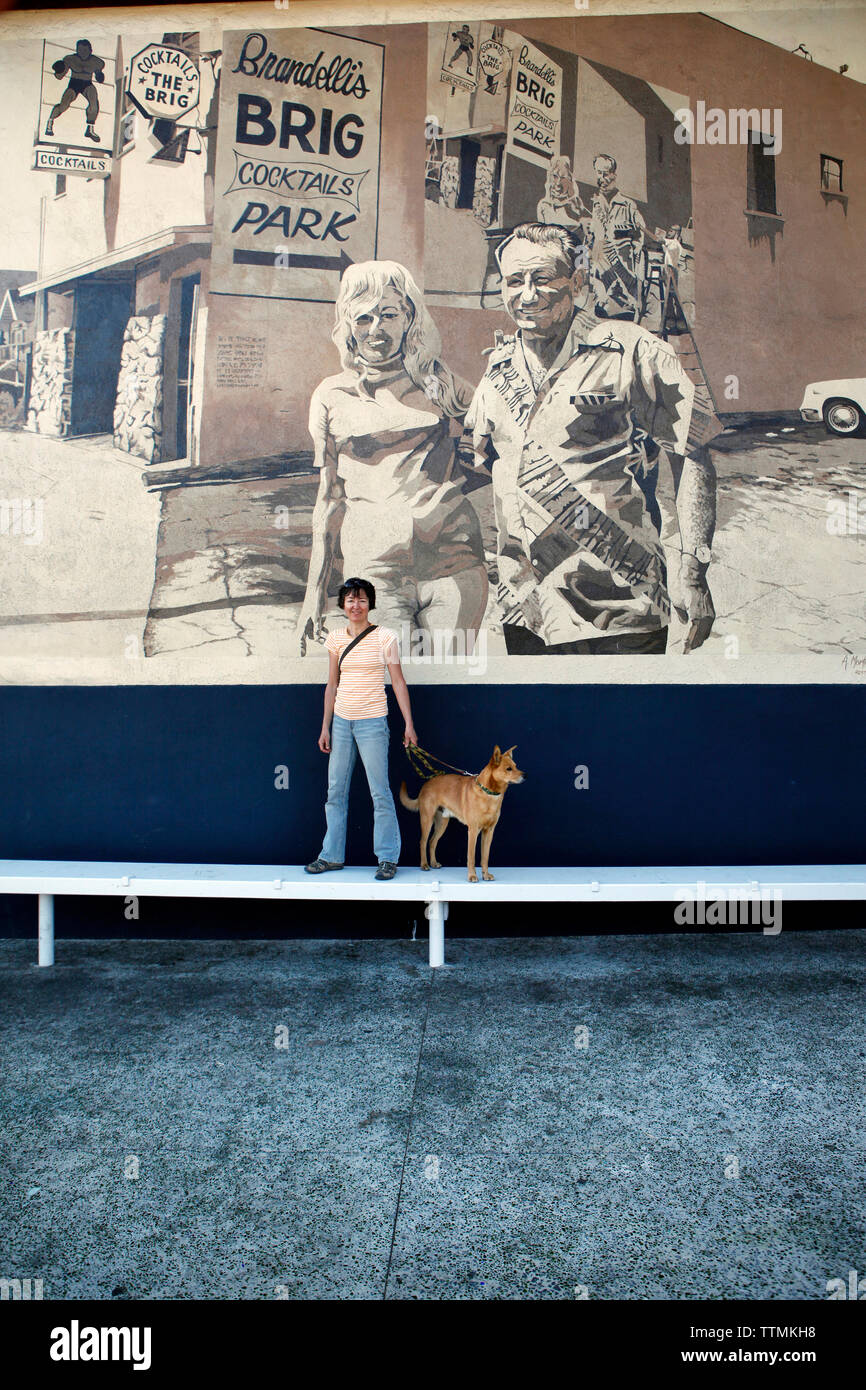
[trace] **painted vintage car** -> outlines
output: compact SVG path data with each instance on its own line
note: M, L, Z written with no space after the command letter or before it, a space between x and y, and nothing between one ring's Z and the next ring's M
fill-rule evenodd
M858 436L866 433L866 378L851 378L810 383L805 388L800 413L802 419L811 422L823 421L828 433L839 436Z

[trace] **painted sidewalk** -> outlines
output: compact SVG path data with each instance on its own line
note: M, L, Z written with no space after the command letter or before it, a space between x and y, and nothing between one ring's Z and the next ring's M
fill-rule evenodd
M312 474L218 482L148 493L142 462L113 448L109 439L60 441L13 431L0 431L0 464L6 496L40 504L37 533L9 534L0 550L0 681L14 684L279 683L327 678L322 646L312 643L301 661L296 631L314 499ZM847 664L866 655L866 615L863 603L866 566L866 517L857 513L866 461L866 440L829 438L821 426L763 424L734 427L714 441L713 456L718 475L718 521L709 578L718 617L702 654L735 659L712 667L709 679L741 680L737 657L765 657L775 671L786 658L812 652L837 656L831 679L852 680ZM492 491L486 485L472 491L489 555L494 548ZM674 581L676 571L671 489L664 468L659 491ZM500 618L490 603L485 653L491 660L505 656ZM680 653L686 627L673 615L668 653ZM430 667L413 663L409 683L427 683ZM516 674L521 659L511 657L508 679ZM461 678L449 665L443 672L446 681ZM849 532L836 535L832 526L845 523ZM671 679L663 665L656 678Z

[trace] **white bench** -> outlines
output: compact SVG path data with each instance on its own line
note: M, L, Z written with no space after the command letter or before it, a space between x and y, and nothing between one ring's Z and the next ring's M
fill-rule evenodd
M298 866L75 862L0 859L0 893L38 895L38 964L54 965L54 895L190 897L203 898L339 901L405 901L423 903L429 924L429 964L435 968L444 965L444 927L449 902L524 903L569 902L575 903L684 901L760 903L778 895L781 902L866 899L866 865L823 865L695 866L612 868L495 868L495 881L469 884L465 867L426 871L402 866L392 881L375 881L373 867L349 867L313 877Z

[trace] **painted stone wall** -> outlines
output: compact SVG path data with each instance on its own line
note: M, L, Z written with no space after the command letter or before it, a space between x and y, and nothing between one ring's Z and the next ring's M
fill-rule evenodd
M163 376L166 314L131 316L124 334L114 420L114 447L141 457L148 463L159 462L161 457L163 421Z
M486 228L493 220L494 209L493 205L495 161L492 157L480 156L477 160L473 204L473 216Z
M70 328L58 328L38 332L34 340L31 383L27 421L27 428L37 433L60 437L68 433L72 382L73 333Z
M460 182L459 171L459 159L457 155L448 155L443 160L440 175L440 190L442 203L450 208L456 208Z

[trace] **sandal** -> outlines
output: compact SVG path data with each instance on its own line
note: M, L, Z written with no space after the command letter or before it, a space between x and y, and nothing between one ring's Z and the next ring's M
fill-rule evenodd
M340 863L333 863L319 858L305 866L305 872L313 874L322 873L331 870L337 870L341 869L345 866Z

